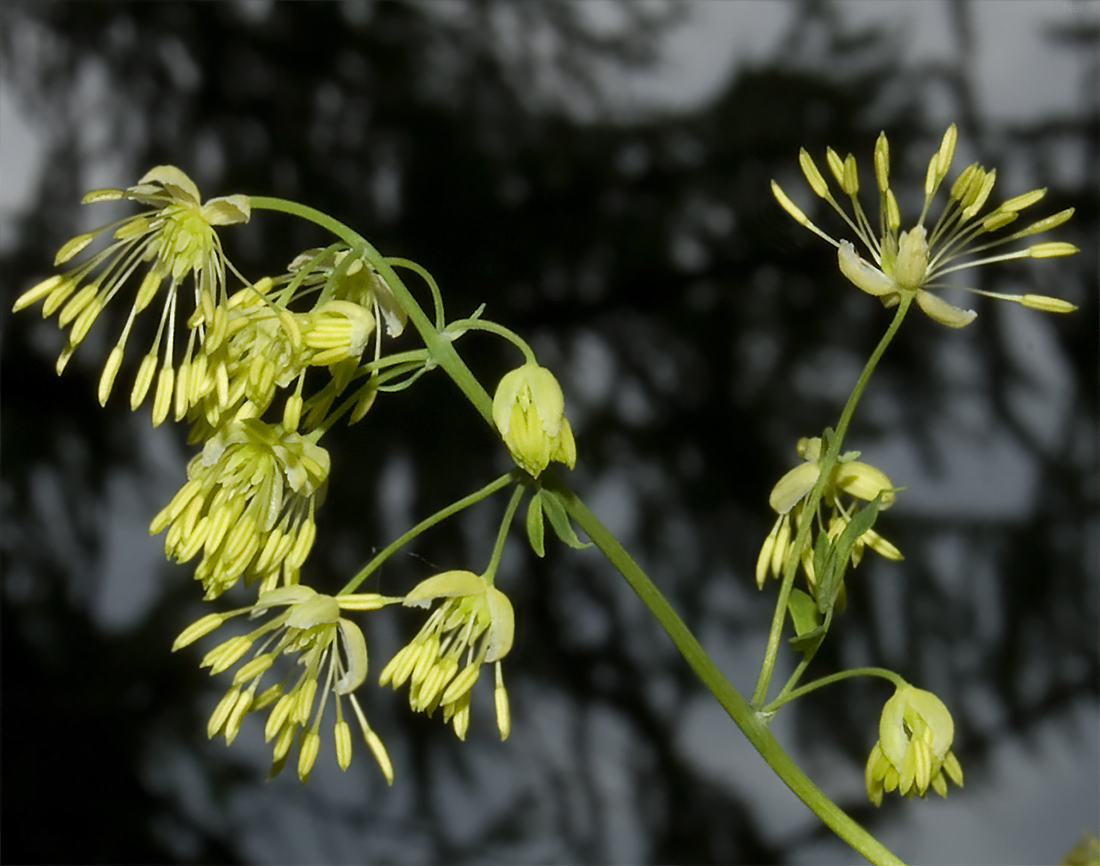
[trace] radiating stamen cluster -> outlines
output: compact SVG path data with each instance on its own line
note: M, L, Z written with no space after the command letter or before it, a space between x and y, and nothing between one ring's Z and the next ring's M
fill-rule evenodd
M443 598L443 604L433 612L416 637L387 664L380 677L380 684L392 683L395 689L410 681L410 705L413 710L431 714L441 705L444 722L452 720L457 735L463 740L468 729L471 690L479 675L482 663L496 663L495 701L498 727L503 740L510 731L510 713L499 661L511 650L514 629L513 609L507 597L482 577L467 571L449 571L425 580L406 596L403 602L406 606L428 607L434 599Z
M223 733L230 744L237 735L245 715L271 706L265 729L265 741L274 741L272 776L281 772L296 736L299 744L298 774L302 782L307 781L320 747L319 728L330 693L334 698L336 718L334 729L335 750L339 766L345 770L353 757L350 727L344 717L341 698L347 695L366 741L390 784L393 780L393 769L383 744L371 728L353 691L366 679L368 662L365 638L357 625L340 615L342 610L372 611L399 600L375 594L323 595L303 585L290 585L262 592L254 605L229 612L210 614L193 623L177 639L172 648L177 651L217 628L228 619L248 612L252 618L267 615L273 607L287 608L251 632L228 639L207 653L201 664L217 675L240 661L259 640L264 638L250 659L235 672L233 683L213 712L208 725L208 737ZM293 668L279 681L260 691L261 683L281 655L296 655L300 672L295 678ZM312 710L319 690L322 694L315 715Z
M794 554L794 541L797 530L804 518L804 501L820 478L821 438L801 438L796 448L805 462L786 473L775 486L770 494L769 503L779 516L761 548L756 567L756 582L761 589L768 575L780 576L789 557ZM896 489L883 471L856 459L860 453L853 451L841 455L834 466L820 502L830 510L827 524L823 519L820 504L816 514L810 516L815 522L814 531L825 531L830 539L838 538L850 521L853 509L842 501L843 495L869 502L881 495L879 509L885 509L894 503ZM890 560L899 560L903 557L896 547L873 529L869 529L860 536L852 550L850 559L853 566L858 566L866 545ZM801 560L811 591L816 593L816 577L813 564L814 537L812 533L810 541L803 550Z
M1034 294L1012 295L943 282L945 275L972 267L1014 259L1065 256L1079 251L1071 243L1046 241L1014 252L960 261L965 258L1056 228L1073 216L1073 208L1066 209L1003 237L987 241L987 237L1016 221L1021 211L1044 198L1045 188L1011 198L979 218L990 194L997 174L974 163L965 168L950 187L947 204L930 231L923 225L950 166L958 134L952 123L927 169L922 212L912 228L902 233L898 202L889 184L889 144L883 132L877 140L874 153L875 176L879 194L879 224L876 232L858 200L859 182L855 159L850 153L843 159L829 147L825 156L836 183L851 202L853 217L835 199L823 174L804 147L800 152L800 165L813 191L837 211L870 253L874 266L859 256L850 240L837 241L813 224L773 180L772 189L781 206L802 225L838 248L838 265L846 277L860 289L881 299L887 307L896 305L903 296L913 297L926 314L947 326L959 328L971 323L977 313L951 305L930 290L952 287L1050 312L1071 312L1077 307L1060 299Z
M950 749L954 734L953 720L944 704L933 694L907 684L899 689L885 704L881 715L879 728L880 738L872 750L866 766L865 779L868 796L877 807L881 804L883 793L896 790L910 798L915 794L924 797L930 785L942 797L948 792L944 773L958 786L963 786L963 772L957 759Z
M173 166L159 166L148 172L134 188L97 190L84 197L85 203L125 199L150 206L149 210L77 236L61 247L54 262L58 265L68 262L100 235L111 230L116 241L67 273L48 278L21 295L13 307L17 311L43 299L43 317L58 311L59 325L69 328L69 339L56 364L60 374L100 313L142 267L146 266L121 335L108 357L100 380L99 399L103 405L110 395L135 318L150 305L167 280L159 325L150 351L145 355L131 392L131 407L140 406L149 392L160 356L152 415L155 425L166 419L178 386L185 393L187 385L177 385L173 343L176 329L177 299L186 276L194 274L194 313L184 320L199 330L207 349L214 349L225 333L226 263L214 226L245 222L251 217L248 197L238 195L212 199L202 205L198 189L188 176ZM188 363L197 347L193 332L183 359Z
M313 511L323 496L329 472L328 451L301 436L257 419L227 423L208 442L188 466L188 481L153 521L149 532L156 533L166 528L165 553L183 563L204 552L194 577L202 582L207 598L215 598L242 578L248 583L260 578L262 591L276 587L281 575L284 583L297 583L297 572L310 552L316 533Z

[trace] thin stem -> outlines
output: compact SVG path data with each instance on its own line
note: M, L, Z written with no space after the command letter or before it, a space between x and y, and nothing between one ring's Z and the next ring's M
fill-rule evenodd
M842 443L856 406L876 366L901 325L914 295L910 293L903 293L893 320L868 360L847 401L826 452L818 464L821 473L803 508L804 519L800 523L796 537L785 564L784 574L774 613L764 658L752 701L757 707L764 704L776 661L783 627L786 619L788 600L801 559L801 552L806 548L817 510L831 477L833 468L839 456Z
M342 595L354 593L367 577L371 574L392 554L418 535L456 513L476 503L517 480L518 470L513 470L499 477L481 489L451 504L425 519L388 545L366 564L337 594Z
M517 484L504 514L491 557L483 576L489 585L493 585L506 540L517 508L525 490L523 484Z
M479 330L492 333L505 338L512 343L523 352L526 363L533 365L537 364L537 360L528 343L512 330L495 322L471 318L451 322L447 327L447 332L459 334L467 330Z
M668 634L696 674L778 776L826 825L864 857L876 864L902 864L901 860L884 846L826 796L805 774L784 750L767 727L768 716L755 710L732 686L665 598L612 534L574 493L548 471L542 475L545 484L560 492L567 512L629 583Z
M889 680L899 688L906 686L906 681L899 675L887 669L876 667L865 667L843 671L822 677L798 688L789 691L785 688L776 699L771 702L762 710L766 713L772 713L784 704L796 699L817 689L839 681L859 676L874 676Z

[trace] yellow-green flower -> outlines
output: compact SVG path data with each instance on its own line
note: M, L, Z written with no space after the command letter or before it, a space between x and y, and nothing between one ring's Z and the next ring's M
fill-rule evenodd
M803 503L819 479L822 442L819 437L799 439L797 449L804 462L785 474L770 492L769 503L779 516L761 548L756 567L756 582L761 589L768 575L779 577L793 549L794 534L804 518ZM833 539L841 534L851 520L851 507L845 505L842 495L869 502L881 494L879 510L889 508L896 499L895 488L886 474L872 465L857 460L860 452L852 451L841 455L834 466L821 501L831 510L827 525L821 517L819 504L815 527L825 525L828 536ZM851 563L858 566L866 545L889 559L898 560L902 558L900 551L872 528L861 535L851 553ZM814 546L812 538L802 557L802 563L811 587L816 588L812 553Z
M59 326L69 328L69 341L56 362L59 375L101 312L125 286L137 285L131 309L118 341L108 356L100 381L98 399L105 404L112 389L134 321L167 283L155 338L140 367L130 398L134 409L144 401L152 383L162 343L164 347L154 395L153 423L163 422L181 385L176 381L173 343L177 326L177 299L186 276L194 274L194 308L178 318L190 331L184 363L194 355L197 340L212 348L224 340L226 325L226 262L215 226L247 222L250 216L249 199L241 194L212 199L203 204L197 187L185 173L173 166L158 166L147 173L137 185L126 189L102 189L86 194L84 203L127 199L151 208L72 238L56 254L55 265L65 264L104 232L111 232L115 242L67 272L49 278L24 293L14 304L15 312L43 299L43 317L58 311ZM139 280L131 280L138 272L144 272Z
M951 750L954 733L953 720L945 705L933 693L905 684L884 705L879 724L879 739L872 751L866 766L865 779L868 795L877 807L881 804L883 793L896 790L910 798L915 794L924 797L930 785L940 796L946 796L947 788L944 772L958 787L963 785L962 768Z
M413 641L397 653L381 673L380 684L392 683L395 689L410 681L410 705L414 711L432 713L442 705L444 722L452 720L459 739L464 739L469 723L470 694L483 663L495 663L495 703L498 727L503 740L510 732L510 711L499 662L509 651L513 643L514 617L512 605L506 596L480 576L468 571L456 570L442 573L420 583L403 601L405 606L428 607L435 599L444 599L442 605L434 611Z
M282 578L284 583L297 583L297 572L310 552L316 533L314 514L326 488L330 465L328 451L298 434L256 419L230 422L217 432L188 466L188 481L151 523L151 535L168 528L165 543L166 555L183 563L204 552L194 576L203 583L207 599L215 598L243 577L247 583L261 579L261 590L272 590Z
M922 212L908 231L901 231L901 218L895 194L889 185L889 145L884 132L877 138L874 154L874 167L879 196L879 225L876 233L858 200L859 182L855 159L850 153L843 159L829 147L826 153L829 168L840 189L850 199L854 220L835 199L826 180L804 147L800 152L800 165L813 191L837 211L870 255L872 262L863 259L849 240L836 240L813 224L773 180L772 191L783 208L802 225L838 248L838 263L843 274L860 289L881 299L887 307L896 305L903 296L912 297L926 314L947 326L959 328L971 323L977 313L952 305L931 290L956 288L1050 312L1071 312L1077 307L1060 299L1034 294L1014 295L981 290L944 281L948 274L981 265L1021 258L1043 258L1069 255L1079 251L1071 243L1046 241L1014 252L976 258L970 257L1020 239L1048 231L1066 222L1075 210L1068 208L1012 233L989 241L987 237L1016 221L1021 211L1043 199L1045 188L1013 197L979 218L994 184L996 173L973 163L961 172L949 189L947 204L930 230L924 224L934 199L950 167L957 138L956 128L952 123L927 168Z
M369 725L354 692L366 679L368 663L367 646L359 626L340 615L342 611L371 611L400 600L375 594L323 595L304 585L290 585L262 592L254 605L227 612L206 615L183 631L172 646L175 652L209 633L231 618L248 612L253 620L279 606L286 609L249 633L230 638L209 651L200 664L216 675L235 665L261 640L249 659L235 673L233 683L211 715L208 725L208 737L223 733L228 744L234 740L247 713L271 707L265 728L265 741L274 742L272 777L281 771L296 736L299 744L298 777L306 783L320 748L319 729L330 692L334 698L336 718L334 736L337 762L344 771L353 757L350 729L343 713L341 698L347 695L365 739L391 785L394 772L384 745ZM275 683L260 691L261 683L282 655L296 655L301 671L295 678L293 667ZM312 708L319 690L322 694L315 715Z
M572 469L576 460L576 446L570 425L564 414L564 398L558 381L549 370L534 363L528 363L505 375L501 380L494 396L492 409L494 421L517 465L536 478L551 461L563 462Z

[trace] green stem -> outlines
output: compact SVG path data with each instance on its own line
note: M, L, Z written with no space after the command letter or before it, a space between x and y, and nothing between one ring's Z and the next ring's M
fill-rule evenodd
M902 864L901 860L884 846L826 796L805 774L784 750L767 727L768 716L758 712L741 696L720 671L679 616L648 577L605 526L569 488L548 473L543 473L544 482L558 491L569 514L624 577L658 620L694 671L777 775L826 825L864 857L876 864Z
M467 318L450 323L447 327L448 333L461 333L467 330L478 330L493 333L506 339L512 343L523 352L526 364L537 365L537 360L529 344L513 331L495 322L471 318Z
M889 680L894 683L897 688L903 687L907 683L901 676L887 669L876 667L865 667L843 671L822 677L796 689L788 691L787 687L761 711L765 713L772 713L784 704L789 702L817 689L845 679L861 676L874 676Z
M755 706L763 706L776 662L783 627L786 619L788 601L797 571L801 563L801 552L806 548L818 507L831 479L833 469L839 456L842 443L856 406L875 368L900 326L912 301L912 295L902 294L897 310L889 327L868 360L847 401L826 452L818 463L820 474L802 509L803 516L785 565L783 578L776 604L764 658L752 701Z
M490 561L483 575L484 578L489 585L493 585L496 573L503 551L504 547L516 510L525 491L525 485L517 484L505 512L492 553Z
M371 574L392 554L418 535L456 513L476 503L517 480L518 470L513 470L499 477L481 489L447 506L419 523L392 542L367 563L337 594L342 595L354 593L367 577Z
M826 796L790 758L767 728L767 716L758 713L731 685L680 618L620 543L576 495L547 472L542 476L562 493L567 511L640 596L706 686L781 779L829 828L875 865L903 863ZM255 196L250 199L253 208L284 212L314 222L364 254L386 282L420 334L433 359L442 367L492 428L492 400L449 341L438 332L388 262L364 238L335 219L315 209L283 199ZM414 527L376 556L341 590L341 594L353 592L386 558L412 538L436 523L516 480L518 470L513 470L474 494L446 508ZM889 334L895 332L909 300L904 300ZM836 443L842 435L847 422L842 418ZM784 598L783 610L793 576L792 569ZM817 503L822 491L816 489Z

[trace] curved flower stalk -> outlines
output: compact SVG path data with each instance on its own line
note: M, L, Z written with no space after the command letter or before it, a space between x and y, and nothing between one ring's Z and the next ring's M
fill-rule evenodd
M953 720L945 705L933 693L905 684L884 705L879 724L879 740L872 750L865 770L867 794L877 807L881 804L883 793L896 790L910 798L915 794L924 797L929 786L944 798L948 792L944 773L958 786L964 785L961 766L951 750L954 734Z
M73 269L43 281L20 296L13 308L15 312L43 299L43 317L58 312L58 325L69 328L69 341L56 362L59 375L101 312L130 281L132 276L147 264L122 332L102 371L98 395L101 405L106 402L113 387L134 321L152 302L167 280L159 325L151 348L142 361L131 394L131 407L136 409L145 399L152 383L162 343L163 347L152 412L154 425L166 420L176 390L187 392L186 381L177 382L173 345L177 321L177 299L186 276L194 274L194 311L181 317L190 333L182 363L187 366L199 341L210 351L224 339L226 331L226 262L215 226L248 222L251 207L246 196L236 195L212 199L203 204L197 187L185 173L173 166L157 166L146 174L137 185L126 189L102 189L86 194L84 203L126 199L151 207L146 211L79 235L62 246L55 259L56 266L69 261L102 234L110 231L115 242Z
M996 173L973 163L961 172L949 189L947 204L929 231L924 225L934 199L950 168L957 136L955 124L950 125L927 169L922 212L909 230L901 232L901 218L895 194L889 184L889 144L884 132L878 138L874 152L874 167L879 196L879 228L875 232L858 199L859 181L855 158L850 153L843 159L829 147L826 154L829 167L842 192L850 198L854 220L832 196L827 181L805 149L800 150L800 165L812 190L840 214L870 255L873 264L860 257L851 241L836 240L813 224L773 180L772 190L779 203L796 221L838 248L839 269L858 288L881 299L886 307L895 306L903 295L914 296L919 307L933 319L950 327L961 328L974 320L977 312L956 307L935 293L944 288L956 288L1050 312L1069 313L1077 308L1064 300L1037 294L1005 294L944 282L945 275L982 265L1022 258L1042 258L1071 255L1079 250L1066 242L1043 242L1021 250L973 259L969 257L1055 228L1070 219L1075 209L1069 208L1035 222L1008 235L991 240L986 238L1016 221L1021 211L1043 199L1047 189L1039 189L1013 197L979 218L993 187Z
M819 463L822 459L822 439L816 437L800 439L796 449L805 462L786 473L770 492L769 504L779 515L758 556L755 575L758 587L762 588L769 574L775 577L780 575L789 556L794 554L792 523L795 528L804 520L804 502L820 477ZM851 521L852 508L844 504L843 495L869 502L879 497L879 510L889 508L896 499L896 489L884 472L871 465L857 460L860 452L852 451L841 455L833 467L821 499L829 508L828 522L823 521L820 504L813 516L817 527L825 526L829 539L836 539ZM888 559L899 560L903 558L899 550L873 529L867 529L858 539L852 549L850 559L853 566L858 566L866 546ZM812 553L814 546L812 540L801 552L801 561L811 589L817 588Z
M254 418L227 424L213 436L188 466L189 480L150 524L151 535L166 529L165 554L183 563L204 552L194 577L202 582L208 600L217 597L243 577L248 584L259 578L262 591L274 589L281 577L285 584L297 584L297 573L307 557L315 537L314 509L323 498L330 467L328 451L299 435Z
M492 410L494 423L517 464L535 478L553 461L562 462L572 469L576 461L576 447L571 427L564 415L564 398L558 381L549 370L534 363L529 362L507 374L501 379L494 396Z
M514 613L509 599L485 579L468 571L455 570L442 573L422 582L403 599L404 606L428 607L436 598L445 600L432 614L415 638L386 665L380 677L380 685L391 683L395 689L410 681L409 699L412 710L432 714L438 706L443 708L443 722L452 721L457 735L464 740L468 728L471 690L478 678L482 663L495 663L495 703L498 728L503 740L510 733L510 711L499 662L511 649L514 631Z
M400 600L375 594L323 595L304 585L291 585L262 592L254 605L225 613L210 614L190 625L173 643L175 652L222 625L227 620L247 612L253 620L278 607L286 608L262 626L224 641L206 654L200 665L217 675L240 661L262 639L251 658L235 672L233 683L211 715L208 725L208 737L223 733L228 744L234 740L247 713L271 707L265 727L265 742L275 741L271 777L281 772L296 736L299 744L298 773L301 782L307 782L320 748L319 729L330 693L335 703L334 741L337 763L345 771L353 756L350 728L344 717L341 698L347 696L365 739L389 783L393 782L393 768L382 741L370 727L353 691L365 681L368 665L367 645L359 626L340 615L342 611L371 611ZM300 673L294 678L294 667L280 680L259 692L261 683L282 655L296 655ZM313 707L319 690L322 697L314 715Z

